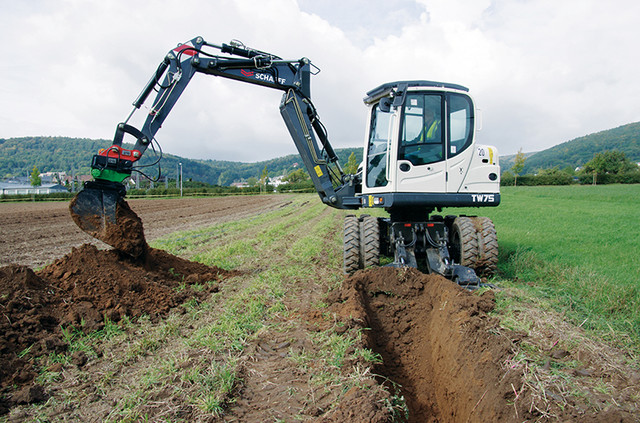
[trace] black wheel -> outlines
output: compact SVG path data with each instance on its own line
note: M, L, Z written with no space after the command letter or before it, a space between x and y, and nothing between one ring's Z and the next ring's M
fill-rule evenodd
M497 270L498 254L498 244L496 231L493 222L487 217L474 217L477 232L478 246L478 257L475 268L476 272L480 275L487 276L493 276Z
M375 216L363 215L360 218L360 240L361 244L360 248L362 261L362 267L365 268L372 266L378 266L380 257L380 230L378 220Z
M357 271L360 267L360 225L357 217L353 215L346 215L344 222L344 235L343 239L344 255L344 270L345 274L351 274Z
M451 227L449 253L453 262L471 268L475 268L478 255L478 243L476 229L471 218L462 216L455 218Z

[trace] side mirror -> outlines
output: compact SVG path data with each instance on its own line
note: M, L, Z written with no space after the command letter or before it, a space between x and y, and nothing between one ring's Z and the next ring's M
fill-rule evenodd
M380 100L378 106L380 110L381 111L386 113L390 112L392 101L392 99L388 97L385 97Z

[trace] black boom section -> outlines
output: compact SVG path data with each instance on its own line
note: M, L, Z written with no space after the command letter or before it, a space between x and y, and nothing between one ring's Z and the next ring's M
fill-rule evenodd
M165 57L133 104L134 110L129 117L143 105L152 92L157 92L147 117L140 131L124 123L123 127L135 129L140 135L134 149L142 155L195 74L200 73L216 76L279 90L285 92L280 107L281 114L315 186L323 202L335 208L359 208L360 202L356 195L354 175L345 175L311 101L310 80L313 66L307 57L296 60L284 60L272 54L249 48L239 43L216 45L205 42L201 37L197 37L171 50ZM214 48L227 55L212 54L206 50Z
M326 138L326 133L315 134L314 129L318 127L311 119L317 119L311 103L298 92L292 89L283 95L280 107L281 114L317 191L321 199L326 204L338 208L355 208L359 207L359 202L355 197L355 188L344 182L345 176L337 163L337 158ZM317 138L321 139L324 148L320 149Z

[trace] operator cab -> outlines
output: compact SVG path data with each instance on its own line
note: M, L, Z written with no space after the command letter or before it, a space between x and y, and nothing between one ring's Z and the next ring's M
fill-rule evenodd
M366 131L362 183L362 205L366 207L417 206L437 207L456 206L499 205L499 167L496 147L475 145L476 120L474 103L466 88L460 85L428 81L400 81L381 85L368 93L364 101L370 108L369 126Z

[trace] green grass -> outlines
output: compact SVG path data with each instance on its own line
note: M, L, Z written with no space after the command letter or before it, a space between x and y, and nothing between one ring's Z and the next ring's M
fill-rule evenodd
M501 205L496 208L457 210L446 210L450 214L463 212L488 216L494 221L498 234L500 249L500 269L502 278L512 281L515 286L524 288L531 294L551 300L553 305L564 312L577 323L608 337L634 349L640 349L640 248L638 224L640 213L640 185L610 185L602 186L514 187L503 187Z

